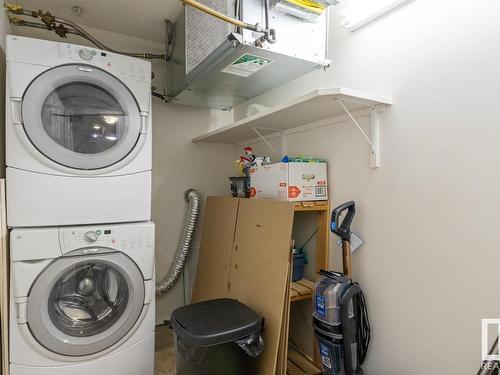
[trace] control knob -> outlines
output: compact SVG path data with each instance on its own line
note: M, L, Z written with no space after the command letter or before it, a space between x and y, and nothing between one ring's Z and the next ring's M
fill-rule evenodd
M98 236L96 232L93 231L89 231L84 234L84 239L88 242L94 242L98 240Z
M85 48L79 50L79 55L81 59L89 61L90 60L94 57L95 53L95 51Z

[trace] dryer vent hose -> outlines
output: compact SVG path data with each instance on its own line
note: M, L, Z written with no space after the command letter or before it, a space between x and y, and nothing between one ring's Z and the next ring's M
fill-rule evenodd
M188 256L190 252L198 220L201 202L201 196L195 189L190 189L185 192L185 197L188 203L187 215L182 237L173 261L167 274L156 286L156 295L160 295L169 291L177 282L184 268Z

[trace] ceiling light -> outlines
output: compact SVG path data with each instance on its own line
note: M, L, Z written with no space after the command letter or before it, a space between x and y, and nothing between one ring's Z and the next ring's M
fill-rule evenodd
M117 136L115 135L109 135L104 137L106 138L106 139L110 141L115 141L117 140Z
M374 21L386 15L396 9L415 0L356 0L349 3L345 10L345 19L342 25L353 32Z
M116 116L106 116L107 115L103 116L103 118L106 123L110 125L114 124L118 122L118 117Z
M98 130L102 129L101 128L101 126L97 124L94 124L93 127L93 129Z

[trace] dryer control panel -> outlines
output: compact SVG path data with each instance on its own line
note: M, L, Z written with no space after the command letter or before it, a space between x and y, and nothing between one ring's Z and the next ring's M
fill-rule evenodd
M63 228L60 229L59 234L60 247L63 253L86 247L105 247L123 251L139 249L150 249L154 247L154 224L146 223L142 225L133 224L84 226Z
M90 64L112 72L124 78L133 79L143 81L147 81L151 79L150 72L149 66L146 68L141 60L128 58L123 59L113 53L108 52L88 47L84 47L76 45L59 43L58 46L58 54L60 58L74 60L72 61Z
M7 61L10 63L14 62L26 64L34 64L37 66L43 66L52 67L67 64L84 64L100 68L121 79L138 81L151 84L151 62L141 59L101 50L96 48L66 43L49 41L10 35L6 37L6 47ZM149 94L150 89L149 84L147 88Z

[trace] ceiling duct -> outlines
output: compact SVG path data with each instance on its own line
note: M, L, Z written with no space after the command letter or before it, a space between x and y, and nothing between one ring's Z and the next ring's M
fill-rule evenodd
M218 109L230 109L236 105L317 69L323 69L330 64L327 55L328 10L321 12L313 21L286 14L275 6L280 0L271 1L255 0L198 0L198 2L218 12L241 21L259 31L251 30L230 24L190 6L186 6L184 12L175 22L172 43L172 55L167 64L167 93L175 102L188 105Z

